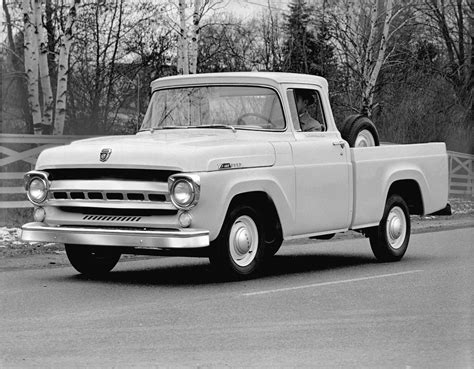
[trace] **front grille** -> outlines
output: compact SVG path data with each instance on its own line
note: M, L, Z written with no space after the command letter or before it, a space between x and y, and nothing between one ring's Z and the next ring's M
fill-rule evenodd
M77 212L83 215L90 215L139 216L139 214L124 214L120 213L110 214L103 212L108 208L116 209L121 212L128 208L134 212L140 209L150 213L156 210L172 211L176 209L171 202L168 187L168 177L177 172L156 170L95 168L91 169L49 169L51 183L48 198L48 205L55 207L79 208ZM88 213L85 208L101 208L100 213ZM126 218L115 218L115 221L122 222ZM103 222L105 218L95 218ZM152 215L147 212L142 215Z
M167 202L166 195L162 194L145 193L129 192L115 192L105 191L101 192L95 191L51 191L51 198L57 200L97 200L138 201L161 202Z
M53 181L58 180L128 180L139 181L162 182L167 182L169 177L174 174L178 173L177 171L165 170L130 169L107 168L76 168L72 169L49 169L44 171L49 172L49 180Z
M126 209L106 208L84 207L61 206L58 208L62 211L69 213L82 214L85 216L90 216L94 215L103 216L130 217L157 216L177 215L178 209L171 210L165 209Z

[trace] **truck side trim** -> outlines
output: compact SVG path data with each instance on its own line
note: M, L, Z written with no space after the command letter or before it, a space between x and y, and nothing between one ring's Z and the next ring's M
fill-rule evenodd
M311 233L307 233L305 234L288 236L284 238L285 241L292 240L294 240L304 238L311 238L309 237L324 235L332 233L339 233L348 231L348 228L339 228L341 229L336 229L327 231Z

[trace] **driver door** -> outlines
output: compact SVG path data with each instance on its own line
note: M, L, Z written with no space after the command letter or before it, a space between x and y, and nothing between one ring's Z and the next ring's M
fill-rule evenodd
M352 199L350 152L346 142L342 140L339 132L325 113L330 107L324 106L321 97L322 91L310 86L311 91L314 95L314 105L309 109L323 126L322 131L312 132L303 132L299 126L294 96L296 89L289 89L288 94L290 109L295 126L295 141L291 142L295 171L296 199L296 217L295 234L314 234L335 231L347 230L352 216L350 212ZM321 110L318 115L317 109Z

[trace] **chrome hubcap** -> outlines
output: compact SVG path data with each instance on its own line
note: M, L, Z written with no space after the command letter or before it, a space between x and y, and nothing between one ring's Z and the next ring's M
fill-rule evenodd
M402 246L405 239L407 228L407 222L405 216L405 214L401 208L395 205L390 211L387 218L386 224L386 228L387 238L390 245L393 249L398 249Z
M231 228L229 238L230 255L236 264L242 267L249 265L254 260L258 246L258 229L253 219L248 216L241 216L236 219Z
M368 147L375 146L375 140L371 132L370 131L365 129L365 130L360 131L356 139L355 146L356 147Z
M240 254L244 254L248 252L250 250L251 242L251 234L250 236L248 230L244 228L241 228L237 230L235 237L235 245L237 250Z

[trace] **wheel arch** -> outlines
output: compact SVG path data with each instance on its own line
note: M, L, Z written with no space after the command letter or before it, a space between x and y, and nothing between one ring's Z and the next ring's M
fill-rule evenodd
M387 192L386 199L387 199L392 195L396 194L402 197L407 204L410 214L423 215L424 213L424 204L423 200L422 193L419 183L414 179L401 179L393 182L390 186Z
M264 226L269 230L275 230L281 233L282 237L282 229L280 217L274 202L271 196L267 192L259 190L253 191L243 192L235 194L229 203L225 216L237 205L247 204L253 207L265 214L264 219Z

